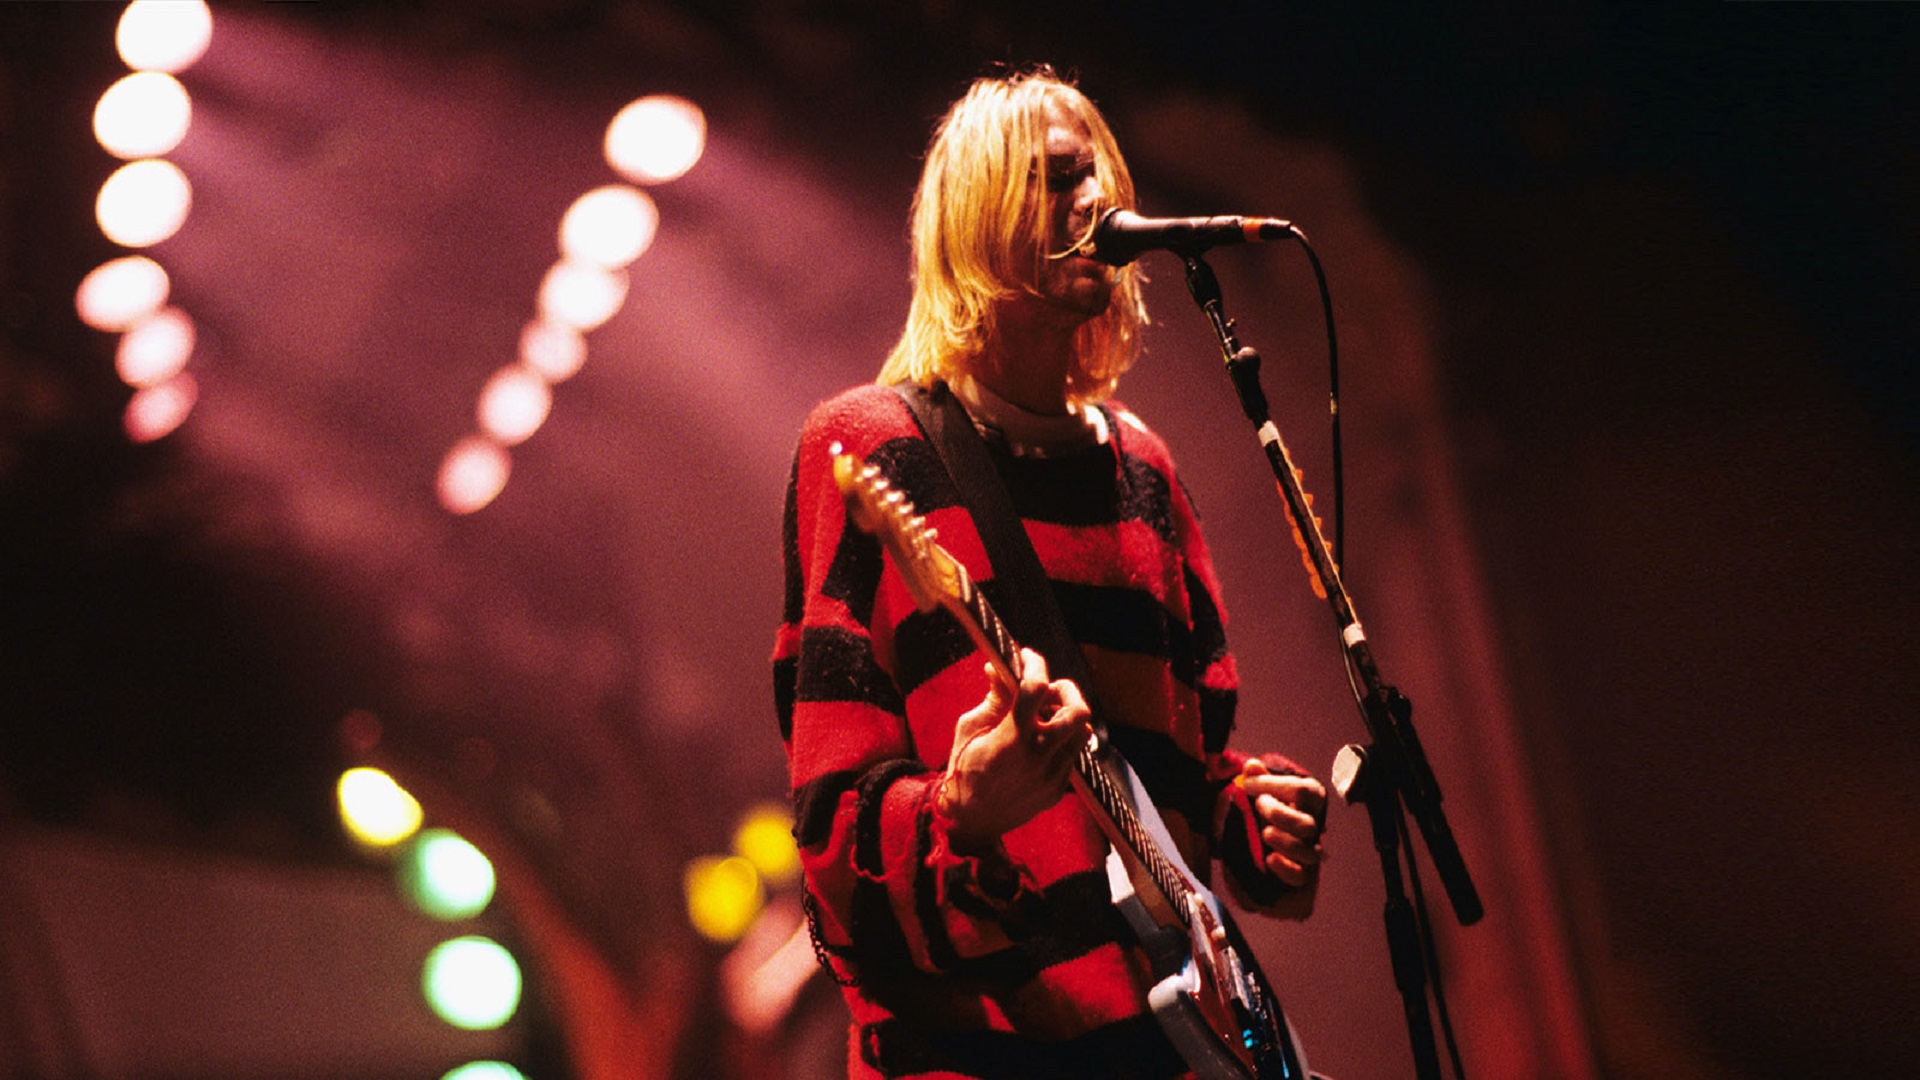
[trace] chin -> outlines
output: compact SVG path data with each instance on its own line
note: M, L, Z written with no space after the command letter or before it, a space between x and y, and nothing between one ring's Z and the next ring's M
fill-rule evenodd
M1075 298L1083 301L1077 307L1090 317L1096 317L1104 314L1112 306L1113 290L1110 284L1102 282L1095 289L1090 289L1085 296Z

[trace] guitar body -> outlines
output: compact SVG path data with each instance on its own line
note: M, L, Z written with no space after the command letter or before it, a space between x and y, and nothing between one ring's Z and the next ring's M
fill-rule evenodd
M1253 964L1226 909L1212 892L1198 882L1181 858L1152 801L1146 798L1136 775L1117 753L1096 754L1117 790L1127 797L1139 828L1157 846L1161 856L1186 881L1188 910L1184 919L1175 914L1139 858L1129 857L1129 843L1112 843L1106 863L1111 896L1147 952L1156 982L1147 995L1152 1012L1173 1046L1198 1076L1212 1080L1298 1080L1309 1076L1305 1058L1275 996ZM1075 777L1076 790L1085 786Z
M1308 1075L1289 1024L1223 906L1186 866L1153 804L1126 760L1099 735L1082 748L1069 779L1075 792L1110 842L1107 871L1113 899L1147 951L1155 983L1147 995L1154 1015L1190 1069L1207 1080L1304 1080ZM1018 684L1018 646L962 565L947 552L900 492L891 488L875 467L863 465L834 446L834 476L857 526L881 538L920 608L947 607L1007 683Z

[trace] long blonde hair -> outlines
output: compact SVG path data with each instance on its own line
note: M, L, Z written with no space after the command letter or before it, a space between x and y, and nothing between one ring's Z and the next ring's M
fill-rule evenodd
M1046 235L1047 115L1055 104L1084 126L1095 153L1095 176L1105 196L1101 209L1133 206L1133 182L1107 123L1088 97L1046 67L975 81L938 124L930 144L911 214L913 293L905 329L876 380L885 383L908 380L924 385L965 375L995 335L995 302L1023 292L1032 293L1050 246L1072 247ZM1131 265L1117 270L1112 298L1105 312L1080 327L1075 338L1076 363L1065 388L1070 401L1085 403L1106 397L1137 356L1146 319L1139 270ZM1018 265L1032 252L1036 265Z

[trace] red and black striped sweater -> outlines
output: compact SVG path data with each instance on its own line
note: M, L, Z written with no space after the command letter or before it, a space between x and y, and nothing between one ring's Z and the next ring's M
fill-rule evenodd
M863 385L818 406L803 427L785 512L786 595L774 656L776 703L790 764L796 824L817 942L852 1008L851 1076L1166 1077L1184 1073L1146 1006L1147 964L1108 893L1105 839L1071 794L1004 837L1004 854L971 859L951 852L931 795L948 758L955 719L985 694L984 659L944 608L920 613L878 541L851 526L831 473L829 447L836 442L880 469L914 504L993 603L997 586L972 523L945 468L902 400L888 388ZM1108 442L1065 457L1017 457L994 445L992 453L1076 640L1082 643L1110 737L1142 778L1188 866L1203 877L1217 854L1243 896L1272 898L1285 887L1260 869L1245 798L1230 780L1244 757L1227 749L1238 685L1212 568L1193 508L1161 440L1117 405L1108 405Z

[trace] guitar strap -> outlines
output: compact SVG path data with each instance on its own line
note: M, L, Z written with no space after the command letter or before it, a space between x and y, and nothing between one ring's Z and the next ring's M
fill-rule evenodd
M1045 656L1051 677L1074 680L1093 711L1095 730L1105 735L1084 655L1067 627L1051 585L1024 530L1005 485L994 466L984 439L960 402L945 383L937 380L931 390L910 382L893 383L892 389L906 402L941 457L975 523L999 584L993 605L1017 637Z

